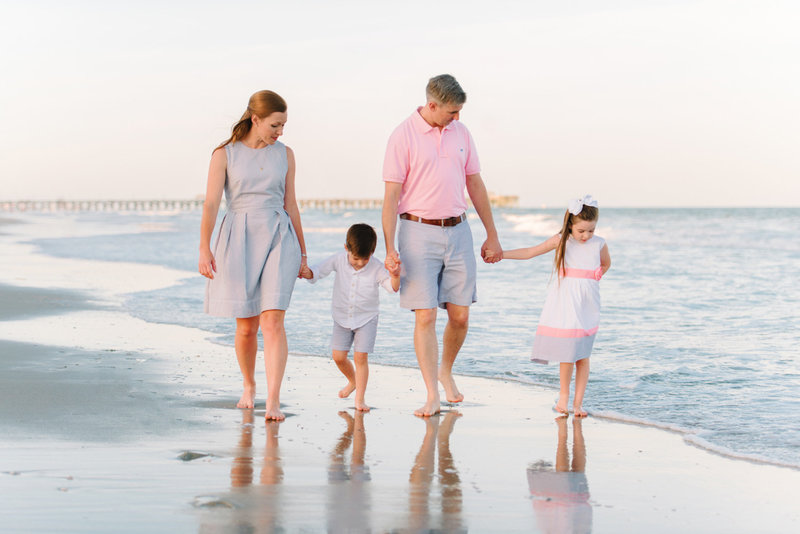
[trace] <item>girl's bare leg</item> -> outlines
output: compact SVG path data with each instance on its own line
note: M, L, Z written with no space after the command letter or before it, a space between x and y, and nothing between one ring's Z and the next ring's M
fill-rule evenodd
M353 364L348 359L348 351L333 350L332 355L334 361L341 372L348 379L348 384L338 392L338 396L341 398L347 398L356 388L356 370L354 370Z
M250 409L254 408L254 404L256 392L255 373L255 367L257 351L257 337L259 325L259 317L236 318L235 350L238 362L243 379L243 392L241 397L237 404L238 408Z
M356 393L355 402L355 409L362 412L370 411L370 407L365 402L365 392L368 380L369 373L368 362L368 354L363 352L354 352Z
M268 310L261 313L260 318L260 323L264 340L264 351L267 381L266 420L284 420L285 416L280 410L280 390L288 357L288 348L284 324L285 310Z
M573 405L575 416L580 417L584 417L588 414L583 410L582 405L583 400L588 381L590 366L589 357L576 361L576 367L575 378L576 382L575 389L575 393L573 401Z
M561 412L567 412L568 402L569 398L570 386L574 364L570 363L560 363L560 386L559 399L556 407Z

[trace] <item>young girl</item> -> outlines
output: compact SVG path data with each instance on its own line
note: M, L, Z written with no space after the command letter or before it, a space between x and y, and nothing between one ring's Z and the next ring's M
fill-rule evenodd
M582 199L571 201L565 214L562 228L560 233L533 247L503 251L503 259L529 259L555 249L554 267L559 279L551 284L540 318L533 345L532 362L560 362L560 395L553 409L562 417L568 416L569 389L574 365L576 367L573 409L576 417L584 417L588 414L581 408L589 373L589 359L599 323L600 300L599 289L599 279L610 269L611 261L605 240L594 233L598 218L597 203L589 194Z

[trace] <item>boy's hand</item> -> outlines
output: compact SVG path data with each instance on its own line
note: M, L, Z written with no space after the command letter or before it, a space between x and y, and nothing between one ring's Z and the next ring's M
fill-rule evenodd
M399 258L392 263L392 267L390 269L387 265L387 269L389 273L393 278L400 277L401 273L401 267L402 263Z

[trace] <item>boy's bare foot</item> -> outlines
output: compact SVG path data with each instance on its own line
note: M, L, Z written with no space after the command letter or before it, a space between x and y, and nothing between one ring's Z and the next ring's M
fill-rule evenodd
M577 406L573 408L574 416L575 417L580 418L584 418L588 416L588 414L584 409L583 411L582 406Z
M244 409L254 409L254 404L256 392L256 388L255 384L249 385L245 384L243 393L240 399L237 404L237 408Z
M339 398L347 398L356 388L355 383L351 382L349 382L345 387L340 390L338 394Z
M464 396L459 391L451 374L444 374L440 372L439 376L439 380L445 391L445 397L448 403L458 403L464 401Z
M268 403L266 408L265 419L268 421L282 421L285 419L285 415L280 411L279 406L273 406Z
M440 413L440 402L438 398L434 400L430 400L422 407L414 412L414 415L421 417L429 417Z
M362 412L366 412L370 411L370 408L365 402L361 401L356 401L355 404L355 409L358 411Z

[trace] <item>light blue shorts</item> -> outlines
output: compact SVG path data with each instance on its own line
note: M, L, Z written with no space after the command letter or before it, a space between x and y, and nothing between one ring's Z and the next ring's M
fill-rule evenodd
M417 309L446 308L447 303L463 306L468 306L477 301L476 280L476 263L471 230L466 221L452 227L441 227L399 218L398 241L400 258L402 263L400 294L400 307L413 310Z
M337 351L345 351L349 352L352 345L354 352L373 353L376 338L378 321L378 315L368 322L360 327L353 329L345 328L334 321L331 343L332 350Z

